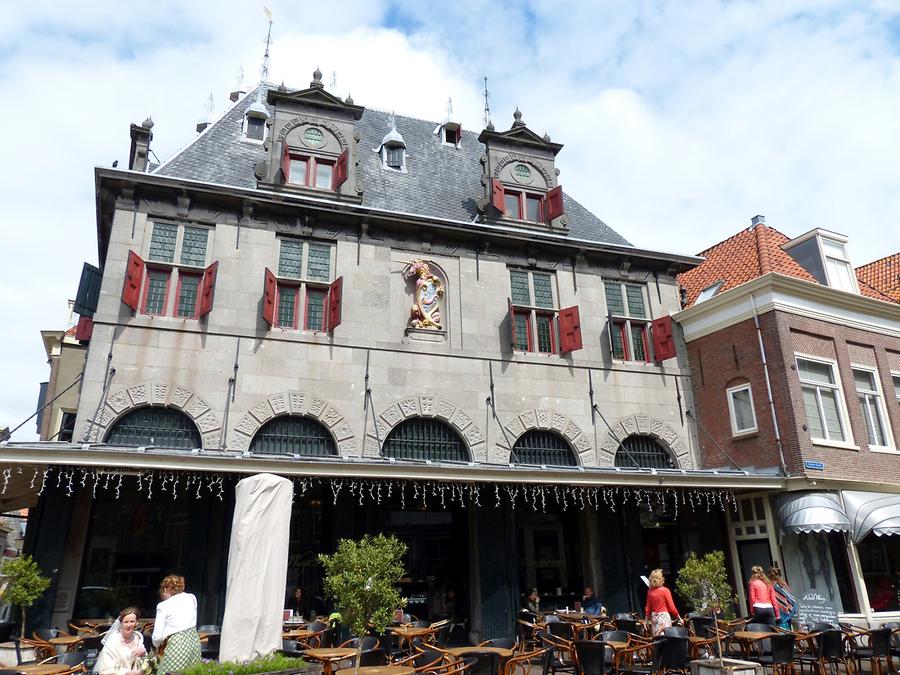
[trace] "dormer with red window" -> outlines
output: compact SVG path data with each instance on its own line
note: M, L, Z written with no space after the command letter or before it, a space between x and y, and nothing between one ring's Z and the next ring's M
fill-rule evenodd
M555 157L563 146L552 142L546 134L542 137L530 130L522 120L522 113L517 109L514 114L514 122L509 131L497 132L491 124L478 137L486 149L485 173L483 177L485 197L479 204L486 221L497 221L536 228L565 232L568 228L568 220L564 212L562 187L558 184Z
M345 101L326 91L321 80L322 73L317 69L308 89L296 91L288 91L282 88L269 90L267 100L274 108L272 127L272 141L269 146L269 167L264 180L260 180L260 186L319 197L333 197L344 201L361 202L362 186L357 179L358 148L353 124L361 118L364 108L354 104L350 97Z

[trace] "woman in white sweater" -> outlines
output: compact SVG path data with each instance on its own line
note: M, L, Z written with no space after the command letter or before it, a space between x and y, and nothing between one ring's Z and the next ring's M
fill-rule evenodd
M142 636L136 629L140 611L135 607L127 607L119 614L118 621L111 627L103 641L104 645L95 665L95 672L101 675L142 675L141 660L146 653Z
M161 656L159 663L159 672L165 673L179 671L201 661L200 642L196 628L197 620L197 598L192 594L184 592L185 584L183 576L169 575L160 584L160 595L162 600L158 605L152 638L153 642Z

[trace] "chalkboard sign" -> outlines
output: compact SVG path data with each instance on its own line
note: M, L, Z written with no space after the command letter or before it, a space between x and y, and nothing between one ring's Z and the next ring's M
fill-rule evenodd
M810 627L815 624L820 622L832 624L837 626L838 620L837 611L833 603L820 593L816 591L809 591L798 599L797 610L797 617L800 624Z

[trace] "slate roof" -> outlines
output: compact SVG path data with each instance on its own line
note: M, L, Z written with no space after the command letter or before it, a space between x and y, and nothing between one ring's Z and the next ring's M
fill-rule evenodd
M706 260L696 267L677 276L677 280L687 294L685 307L693 305L701 291L720 281L724 284L718 292L723 292L771 272L792 276L814 283L818 283L814 277L797 263L792 257L780 247L791 239L779 231L764 224L759 224L753 227L745 229L700 253Z
M899 252L859 267L855 270L860 289L864 294L884 300L900 303L900 252Z
M441 123L394 115L393 119L407 146L406 173L384 168L376 151L391 126L392 114L367 108L355 126L359 137L359 170L364 189L363 206L425 216L471 221L477 216L476 201L483 197L481 156L486 152L476 133L464 129L459 149L444 145L433 131ZM255 163L268 158L268 153L260 144L241 140L244 111L257 100L257 91L253 90L239 100L217 120L174 156L155 170L155 174L256 190L257 184L253 168ZM569 237L627 246L631 244L569 195L564 193L564 207L569 219ZM270 85L263 85L262 101ZM272 114L274 107L266 105Z

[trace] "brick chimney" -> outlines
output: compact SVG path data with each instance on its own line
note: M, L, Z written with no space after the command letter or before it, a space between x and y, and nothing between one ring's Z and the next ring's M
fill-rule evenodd
M151 118L147 118L141 125L131 124L130 128L131 144L129 159L129 169L141 172L146 172L148 168L148 160L150 144L152 137L151 130L154 124Z

